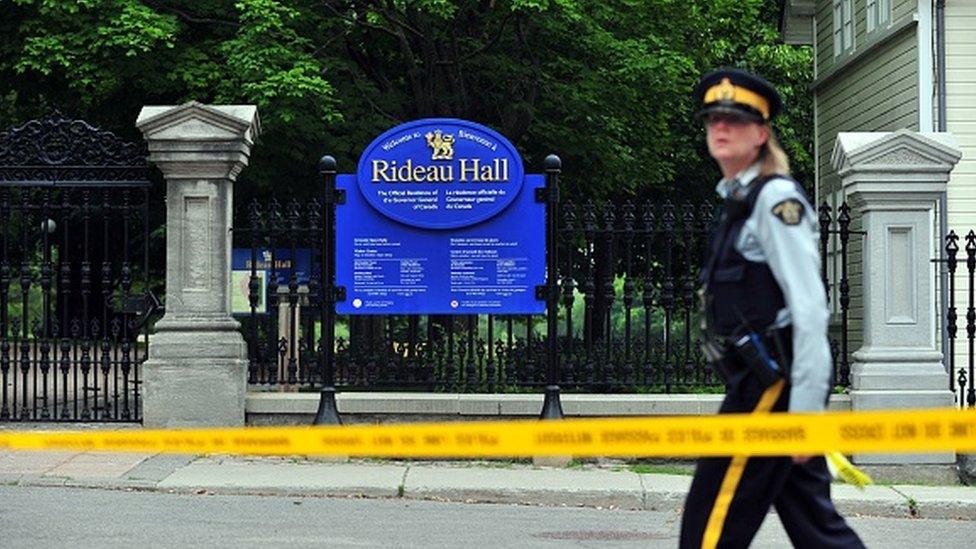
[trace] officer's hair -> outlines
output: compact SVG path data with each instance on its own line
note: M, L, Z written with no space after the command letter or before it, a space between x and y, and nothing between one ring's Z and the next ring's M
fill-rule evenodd
M773 129L769 128L769 137L765 145L760 148L761 171L762 176L783 175L787 175L791 174L789 160L780 144Z

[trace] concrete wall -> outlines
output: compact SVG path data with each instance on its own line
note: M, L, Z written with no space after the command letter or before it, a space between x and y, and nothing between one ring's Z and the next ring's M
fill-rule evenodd
M538 418L543 402L543 394L452 394L430 393L367 393L346 392L337 394L337 403L344 423L383 423L433 421L463 421ZM681 416L710 415L717 413L723 394L644 394L622 395L596 394L563 394L561 399L565 417ZM319 393L267 393L250 392L246 400L247 423L251 425L271 425L310 424L319 403ZM851 410L850 395L834 394L830 399L829 410Z

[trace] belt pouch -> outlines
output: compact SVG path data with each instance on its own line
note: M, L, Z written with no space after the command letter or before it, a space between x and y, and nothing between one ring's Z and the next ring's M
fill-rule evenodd
M755 374L757 379L764 388L772 385L783 377L782 368L773 360L758 334L750 333L736 340L734 346L736 353L749 370Z

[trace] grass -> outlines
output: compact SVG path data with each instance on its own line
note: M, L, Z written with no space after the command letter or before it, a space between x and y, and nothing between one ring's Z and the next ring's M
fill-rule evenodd
M688 466L657 464L634 464L627 467L627 470L639 474L659 474L680 475L689 476L693 474L693 469Z
M917 501L913 498L909 497L908 500L909 509L911 516L916 517L918 516L918 505Z
M521 465L531 465L532 460L528 458L468 459L461 458L453 459L419 458L399 457L355 457L350 461L360 463L384 465L394 464L411 465L437 465L459 467L477 467L509 469Z
M478 467L501 468L512 468L518 465L522 465L531 464L531 459L509 459L499 458L501 459L483 460L479 460L467 462L462 462L465 466Z

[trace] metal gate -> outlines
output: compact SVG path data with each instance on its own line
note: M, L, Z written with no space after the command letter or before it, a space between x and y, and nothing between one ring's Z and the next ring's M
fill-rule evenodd
M146 359L149 321L160 307L151 289L163 281L150 270L149 240L150 236L148 166L144 149L80 120L72 120L55 113L0 134L0 421L141 421L140 366Z

